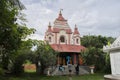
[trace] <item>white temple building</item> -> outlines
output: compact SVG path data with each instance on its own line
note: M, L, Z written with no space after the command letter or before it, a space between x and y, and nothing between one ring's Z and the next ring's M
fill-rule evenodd
M110 57L111 67L112 75L106 75L105 78L110 78L106 80L120 80L120 36L112 43L114 44L108 45L103 47L103 51L105 52L109 52L110 53Z

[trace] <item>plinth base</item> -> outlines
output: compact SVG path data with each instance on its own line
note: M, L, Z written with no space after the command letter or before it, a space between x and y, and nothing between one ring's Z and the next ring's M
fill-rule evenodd
M120 80L120 75L104 75L104 79L107 80Z

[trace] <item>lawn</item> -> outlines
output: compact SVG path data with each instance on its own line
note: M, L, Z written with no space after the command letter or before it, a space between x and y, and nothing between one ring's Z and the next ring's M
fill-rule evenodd
M6 76L2 77L4 76L0 77L0 80L69 80L69 77L67 76L48 76L38 75L34 73L26 73L23 75L18 77L12 76ZM103 75L104 74L91 74L87 75L83 75L77 76L72 76L72 80L104 80Z

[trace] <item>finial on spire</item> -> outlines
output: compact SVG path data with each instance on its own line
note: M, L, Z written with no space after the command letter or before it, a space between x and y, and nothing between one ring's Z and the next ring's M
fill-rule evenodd
M50 21L48 26L51 27L51 24Z
M75 30L77 30L77 25L75 23Z
M77 28L77 25L75 23L75 28Z
M63 11L63 9L60 9L60 12L59 14L62 14L61 11Z

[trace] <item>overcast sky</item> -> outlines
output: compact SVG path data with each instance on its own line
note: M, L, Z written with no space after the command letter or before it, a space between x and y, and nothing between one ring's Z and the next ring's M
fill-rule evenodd
M35 28L37 30L35 34L31 36L34 39L43 39L45 32L47 28L49 21L53 25L54 20L58 17L59 11L61 9L63 9L62 13L64 17L64 18L68 20L68 23L73 31L74 27L75 23L76 24L79 30L81 36L90 34L91 35L100 35L107 36L118 37L120 34L120 0L19 0L25 5L26 9L22 12L26 14L26 18L28 22L27 21L27 26L31 28Z

